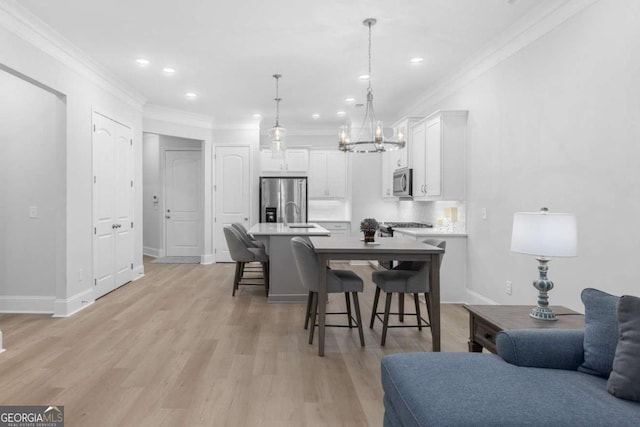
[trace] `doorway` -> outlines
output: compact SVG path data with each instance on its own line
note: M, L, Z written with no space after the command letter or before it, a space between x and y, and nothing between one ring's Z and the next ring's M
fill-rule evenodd
M204 201L205 197L203 141L164 135L144 133L143 138L143 254L157 258L168 257L202 257L204 253Z

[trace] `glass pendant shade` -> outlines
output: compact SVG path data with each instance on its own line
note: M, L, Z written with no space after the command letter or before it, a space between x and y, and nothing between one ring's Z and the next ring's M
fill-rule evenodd
M281 126L277 125L269 129L268 133L271 143L270 147L273 159L281 158L285 158L286 146L286 138L287 130Z

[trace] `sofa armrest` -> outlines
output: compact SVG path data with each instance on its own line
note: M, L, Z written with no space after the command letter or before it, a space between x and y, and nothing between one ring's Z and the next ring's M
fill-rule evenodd
M498 354L507 362L514 365L528 367L575 370L584 362L583 340L584 336L584 330L564 329L521 329L519 330L505 330L498 333L496 342Z

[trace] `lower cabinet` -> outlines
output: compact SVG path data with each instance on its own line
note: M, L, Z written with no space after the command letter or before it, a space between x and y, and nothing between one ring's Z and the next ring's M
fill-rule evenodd
M466 301L466 282L467 260L467 236L463 235L433 236L421 236L417 237L394 230L394 237L403 238L421 241L430 238L438 238L446 240L445 254L443 257L440 273L441 293L441 301L449 303L460 303Z

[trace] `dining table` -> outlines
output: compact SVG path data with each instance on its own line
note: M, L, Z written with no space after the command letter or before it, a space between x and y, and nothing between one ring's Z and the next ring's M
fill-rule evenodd
M383 260L421 261L430 262L429 275L429 306L432 340L432 351L439 352L441 347L440 296L440 267L444 249L421 242L406 239L380 238L373 242L365 242L358 236L314 236L309 238L318 257L319 266L327 266L330 260ZM319 355L324 356L327 291L326 268L319 268L318 314L317 312Z

